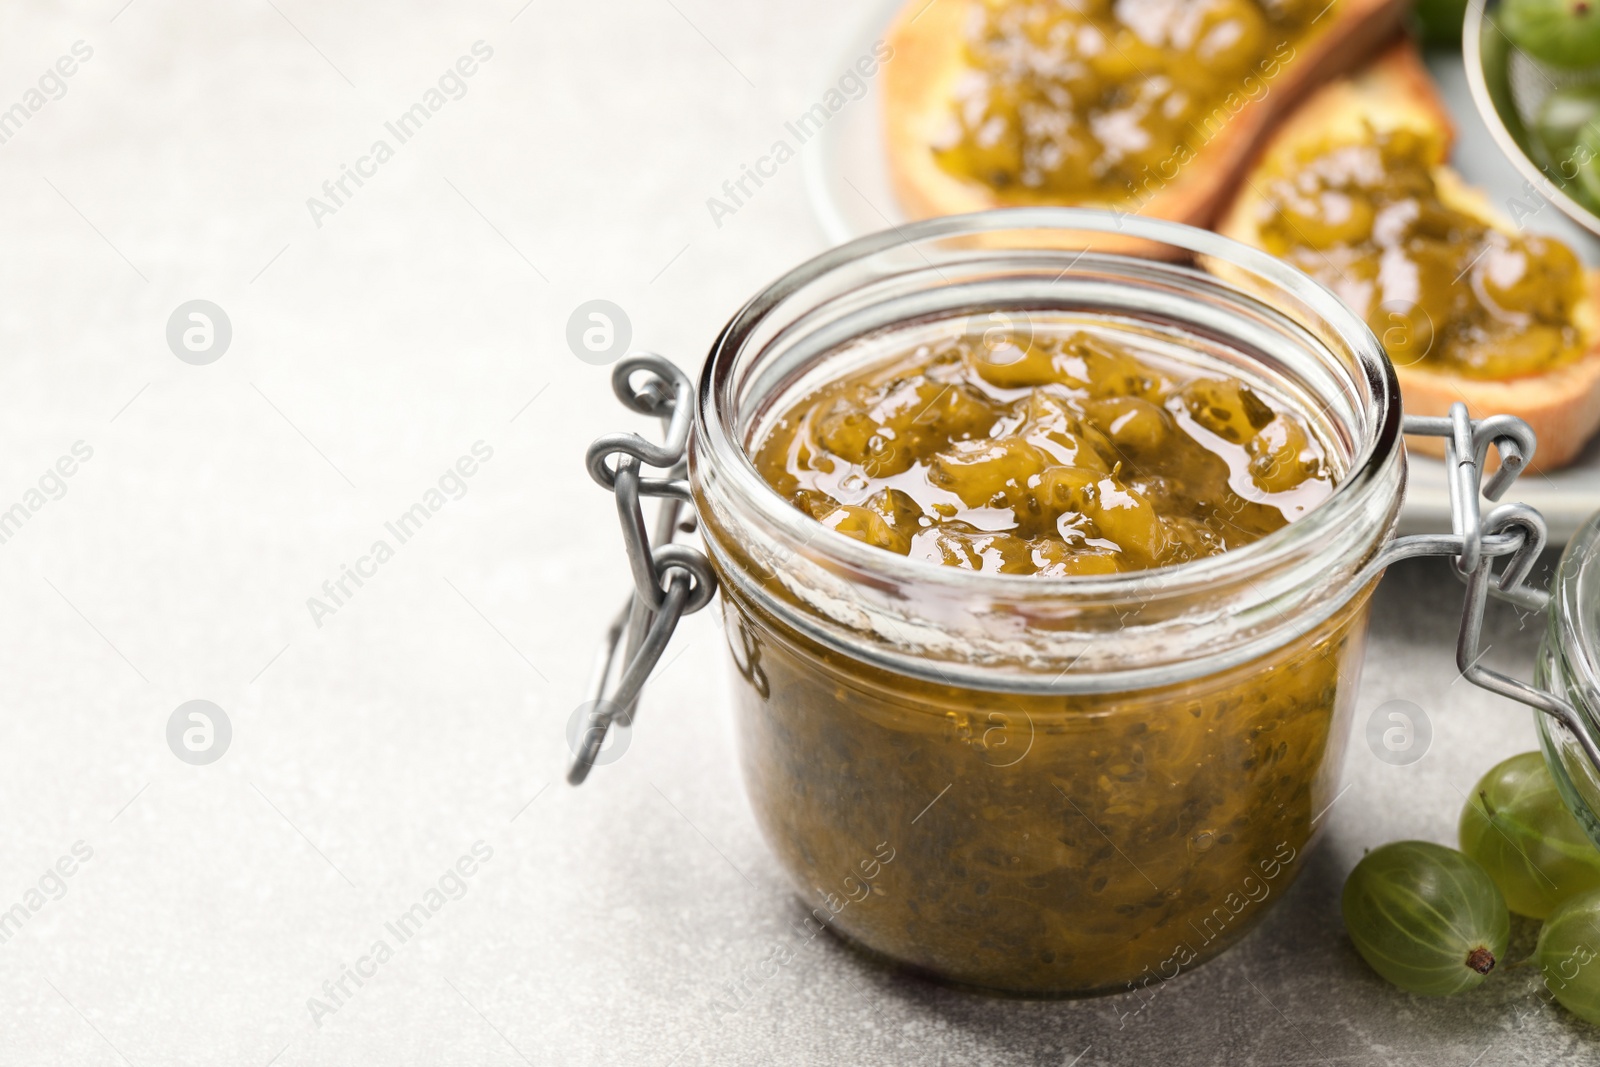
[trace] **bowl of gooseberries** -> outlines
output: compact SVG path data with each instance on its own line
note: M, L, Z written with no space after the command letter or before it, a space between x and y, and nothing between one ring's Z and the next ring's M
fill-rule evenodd
M1600 1025L1600 853L1566 805L1541 753L1527 752L1502 761L1479 779L1460 813L1457 849L1425 841L1396 841L1369 851L1347 877L1340 902L1346 929L1360 956L1383 978L1411 994L1446 997L1475 989L1511 965L1536 964L1550 996L1578 1018ZM1534 954L1528 961L1507 961L1512 913L1542 922Z
M1467 0L1464 16L1449 14L1459 0L1415 0L1414 19L1426 39L1442 43L1452 19L1461 32L1462 53L1473 98L1490 132L1530 187L1587 230L1600 235L1600 0ZM1536 211L1538 201L1530 201L1523 209Z

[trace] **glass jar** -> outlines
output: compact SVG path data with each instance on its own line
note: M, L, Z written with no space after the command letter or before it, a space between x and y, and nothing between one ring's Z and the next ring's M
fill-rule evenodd
M1600 772L1586 755L1579 733L1586 734L1590 744L1600 744L1600 726L1596 722L1596 712L1600 707L1600 512L1590 518L1569 542L1561 558L1552 584L1545 634L1537 661L1536 685L1564 701L1576 712L1565 723L1549 715L1535 715L1541 746L1563 798L1596 845L1600 847Z
M1011 993L1077 996L1170 978L1244 936L1299 874L1337 785L1363 653L1369 595L1397 517L1405 469L1394 374L1369 328L1325 290L1273 258L1202 230L1106 212L1030 209L931 220L835 249L786 275L746 305L720 334L702 373L689 454L689 480L716 579L734 663L737 725L748 796L770 845L810 908L810 920L872 952L942 980ZM1242 548L1173 567L1102 577L1053 578L973 572L901 557L828 530L786 501L757 474L749 450L785 402L870 363L907 340L975 328L996 312L1014 327L1057 314L1087 315L1172 358L1247 382L1314 426L1338 478L1333 495L1299 520Z

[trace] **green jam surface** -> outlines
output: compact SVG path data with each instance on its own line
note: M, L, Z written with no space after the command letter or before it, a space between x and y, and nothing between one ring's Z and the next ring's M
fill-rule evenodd
M936 159L951 174L985 183L1006 197L1019 200L1120 199L1160 188L1238 112L1270 91L1270 82L1295 55L1293 43L1336 5L1328 0L981 0L972 7L965 50L965 70L956 85L949 128L934 147Z
M890 356L866 370L832 381L775 414L752 453L760 475L798 508L837 532L898 554L971 570L1056 577L1114 573L1171 565L1224 552L1268 535L1309 511L1332 492L1335 474L1308 421L1243 383L1133 349L1130 337L1084 319L1036 317L1029 329L951 335Z
M1507 379L1545 371L1580 357L1584 343L1573 316L1585 297L1584 271L1574 252L1558 240L1532 234L1507 234L1442 199L1432 163L1439 158L1438 144L1416 131L1368 132L1366 140L1308 146L1261 189L1267 202L1260 231L1263 246L1323 283L1364 316L1398 365L1445 371L1472 378Z

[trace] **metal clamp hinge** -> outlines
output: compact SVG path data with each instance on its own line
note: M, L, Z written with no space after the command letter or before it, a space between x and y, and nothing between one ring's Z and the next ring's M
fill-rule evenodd
M641 691L658 662L680 618L706 607L714 594L717 580L706 556L691 546L673 543L676 534L695 530L694 513L679 521L685 504L693 504L688 488L686 457L694 404L694 386L684 372L659 354L630 355L617 364L611 381L617 397L632 411L661 418L665 441L656 445L633 433L609 434L595 441L588 450L586 465L595 482L614 493L634 582L633 592L610 626L597 658L580 730L571 738L573 755L567 778L572 785L580 784L598 760L612 726L631 727ZM642 506L643 497L661 497L653 535L647 529ZM646 477L646 467L661 473Z
M1444 437L1452 527L1451 534L1426 534L1397 538L1390 542L1367 569L1372 578L1398 559L1425 556L1450 556L1467 587L1457 645L1457 664L1463 677L1476 686L1530 706L1558 720L1578 742L1596 771L1600 773L1600 748L1580 711L1562 697L1481 665L1485 604L1490 595L1526 610L1542 612L1549 608L1550 593L1525 584L1548 539L1546 523L1537 510L1523 503L1500 504L1484 515L1479 496L1498 501L1533 457L1536 444L1534 433L1525 421L1505 414L1472 421L1465 404L1455 403L1446 417L1405 417L1404 434ZM1491 444L1499 455L1500 467L1484 482L1482 475ZM1494 560L1504 557L1507 561L1496 573Z

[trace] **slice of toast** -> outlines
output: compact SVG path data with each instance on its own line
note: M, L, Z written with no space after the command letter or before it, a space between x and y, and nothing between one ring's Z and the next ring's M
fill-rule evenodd
M894 51L883 73L885 139L891 182L903 209L914 219L1030 204L1103 207L1203 226L1209 224L1228 199L1256 147L1275 122L1312 88L1363 61L1397 32L1406 4L1401 0L1336 0L1292 44L1292 54L1273 66L1261 92L1247 98L1206 142L1197 148L1171 179L1107 200L1052 200L1004 195L985 183L956 176L938 163L933 147L950 122L957 81L967 72L966 27L976 5L969 0L907 0L885 38Z
M1270 180L1289 171L1301 146L1336 143L1346 135L1355 144L1374 133L1412 130L1425 134L1438 151L1432 172L1440 201L1510 235L1517 228L1444 163L1454 136L1450 120L1436 89L1414 46L1403 41L1354 74L1324 86L1283 122L1263 146L1232 203L1217 222L1219 233L1264 248L1259 226L1272 212L1263 189ZM1548 370L1505 379L1471 378L1440 365L1394 359L1406 412L1440 417L1457 401L1465 402L1474 418L1502 412L1518 416L1530 423L1539 441L1532 469L1549 471L1571 462L1600 425L1600 271L1585 272L1587 298L1576 305L1571 320L1581 339L1582 356ZM1444 442L1438 437L1409 438L1408 446L1424 454L1443 455Z

